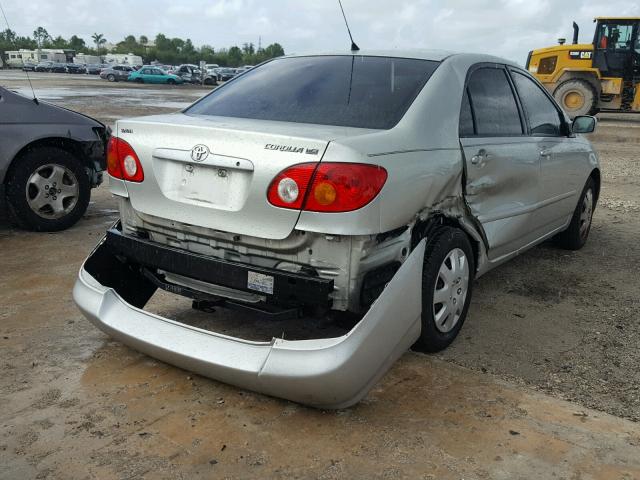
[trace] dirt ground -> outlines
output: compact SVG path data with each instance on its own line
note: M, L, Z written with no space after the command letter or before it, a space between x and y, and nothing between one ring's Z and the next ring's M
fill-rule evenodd
M408 351L360 405L338 412L319 411L230 387L163 364L110 340L86 321L72 303L71 291L80 263L116 217L115 203L104 186L96 191L86 217L71 230L51 235L19 231L0 220L0 478L489 478L640 479L640 276L640 116L603 115L593 140L602 158L603 187L589 242L581 252L564 252L548 242L477 280L469 316L458 340L446 351L432 357ZM34 74L33 83L40 97L112 123L116 118L177 110L208 91L197 87L155 87L107 83L87 76ZM194 322L204 322L202 315L176 299L161 296L152 303L155 310ZM23 76L0 72L0 85L25 89ZM240 330L256 326L227 314L225 328Z

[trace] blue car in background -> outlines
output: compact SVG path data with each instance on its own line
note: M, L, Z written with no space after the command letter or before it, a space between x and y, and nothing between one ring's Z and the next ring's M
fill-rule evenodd
M132 81L138 83L163 84L170 84L172 85L184 83L184 80L180 77L176 75L170 74L160 68L151 66L143 66L140 70L131 72L128 77L128 81Z

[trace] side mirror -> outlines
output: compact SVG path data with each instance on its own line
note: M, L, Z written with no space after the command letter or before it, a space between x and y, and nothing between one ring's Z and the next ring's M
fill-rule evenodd
M578 116L573 120L572 127L572 132L576 134L586 134L594 132L597 122L596 118L592 116Z

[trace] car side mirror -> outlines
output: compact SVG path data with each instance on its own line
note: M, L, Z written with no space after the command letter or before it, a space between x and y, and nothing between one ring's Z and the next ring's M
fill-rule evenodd
M595 117L591 116L578 116L573 120L572 127L572 132L578 134L586 134L594 132L596 127L597 121Z

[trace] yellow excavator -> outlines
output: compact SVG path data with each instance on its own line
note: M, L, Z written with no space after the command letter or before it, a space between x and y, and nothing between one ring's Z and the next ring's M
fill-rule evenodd
M579 26L574 22L573 44L567 45L565 39L558 39L559 45L530 51L525 66L545 87L572 118L579 115L592 115L602 111L640 113L640 17L597 17L593 43L578 43Z

